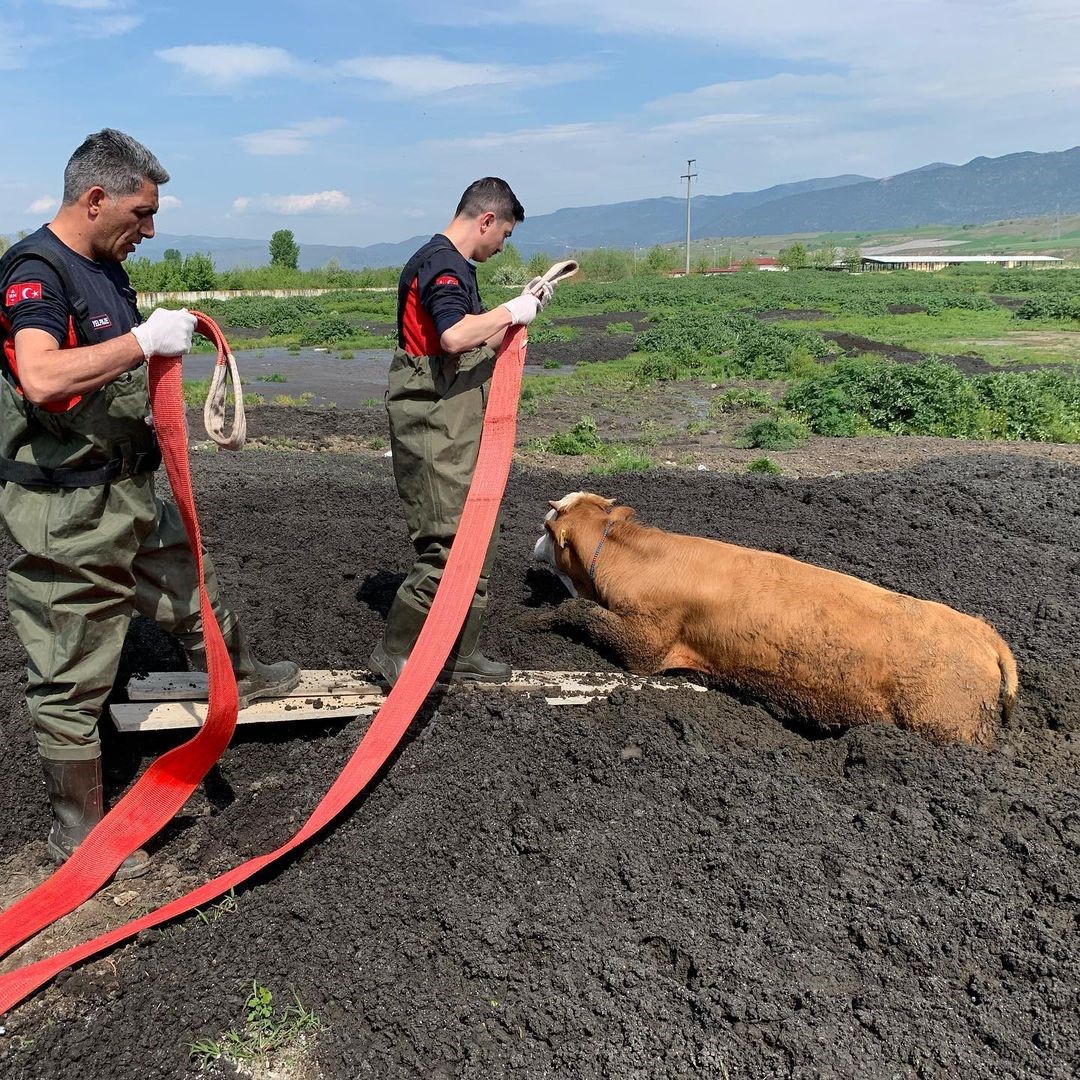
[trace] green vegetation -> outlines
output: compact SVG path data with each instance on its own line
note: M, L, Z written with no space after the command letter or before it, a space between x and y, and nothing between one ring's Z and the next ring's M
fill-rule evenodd
M762 457L749 462L747 466L747 471L756 474L766 474L773 475L781 473L782 469L767 457Z
M273 232L269 244L270 264L274 267L281 267L292 270L298 269L299 249L291 230L283 229Z
M1009 373L965 377L953 366L931 358L913 366L861 358L847 358L791 385L782 405L804 419L809 428L817 434L847 436L866 434L927 435L976 439L993 438L1064 442L1080 442L1080 378L1055 372Z
M182 385L184 402L188 407L202 408L210 391L211 379L207 378L196 380L184 380ZM244 406L255 406L265 404L266 399L257 393L245 392L243 398ZM234 399L231 390L226 391L226 407L231 407Z
M590 416L585 416L568 431L556 433L546 439L536 439L529 445L534 450L564 456L588 456L594 459L590 467L590 472L602 475L608 475L620 472L649 469L655 464L650 456L623 444L606 442L600 438L595 421Z
M267 374L256 376L254 381L278 383L285 383L288 381L286 376L281 373L276 372Z
M228 1030L216 1038L197 1041L189 1047L189 1056L203 1071L219 1060L249 1071L253 1069L267 1070L276 1065L293 1065L312 1049L314 1040L325 1027L314 1012L304 1006L294 992L293 1003L282 1009L274 1010L272 991L253 980L251 992L244 1003L245 1021L238 1029Z
M807 425L796 417L788 413L762 419L750 425L740 441L740 445L750 448L757 448L769 450L785 450L797 448L806 442L811 433Z

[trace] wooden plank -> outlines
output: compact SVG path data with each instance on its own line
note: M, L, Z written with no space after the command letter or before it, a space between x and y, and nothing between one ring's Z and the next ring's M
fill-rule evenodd
M153 672L144 676L131 679L126 687L129 701L206 701L208 693L207 674L200 672ZM368 671L305 670L301 672L300 683L285 696L292 698L320 697L342 694L382 694L382 688L371 681Z
M322 698L311 698L306 701L288 698L257 702L238 713L237 724L276 723L281 722L346 719L373 715L383 699L351 695ZM157 703L147 702L110 705L110 713L116 729L121 732L194 728L200 727L205 720L208 707L205 702L166 701Z
M379 686L359 679L357 672L311 670L302 672L301 683L286 697L257 702L238 713L237 724L246 724L338 719L373 715L385 698ZM201 726L207 713L205 673L153 673L127 684L132 703L110 705L110 713L118 732L195 728ZM601 698L618 688L707 691L705 686L676 678L630 676L619 672L514 671L508 684L478 683L438 684L431 693L466 690L471 691L511 690L543 693L548 704L558 706L582 705Z
M631 689L652 688L706 690L704 686L676 678L634 676L618 672L548 671L516 670L507 684L468 683L469 689L506 689L526 691L558 690L562 695L584 694L594 697L606 694L619 687ZM205 701L207 697L207 675L199 672L158 672L130 680L127 687L129 701ZM382 695L382 686L371 682L369 672L353 670L303 670L299 684L287 696L291 699L342 695Z

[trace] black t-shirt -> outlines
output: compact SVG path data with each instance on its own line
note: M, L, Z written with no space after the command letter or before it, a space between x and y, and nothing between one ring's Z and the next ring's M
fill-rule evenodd
M96 262L82 256L61 242L48 228L44 226L23 242L33 241L44 246L67 267L74 286L88 304L93 339L84 344L95 344L118 337L130 331L140 321L135 293L121 264L111 260ZM71 308L59 276L40 258L30 257L13 265L0 281L0 303L12 326L12 334L28 327L49 332L61 345L67 341Z
M399 345L412 355L435 355L440 354L439 337L466 315L483 313L484 309L478 290L475 266L461 255L445 235L436 233L407 263L400 277L398 295L398 329Z

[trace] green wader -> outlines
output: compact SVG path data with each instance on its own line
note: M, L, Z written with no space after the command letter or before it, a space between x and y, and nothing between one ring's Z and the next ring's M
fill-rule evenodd
M390 366L387 397L394 475L417 559L397 594L403 602L424 614L430 609L453 543L477 460L489 385L494 369L495 351L485 345L457 356L417 357L397 348ZM501 514L492 534L472 605L477 611L486 608L490 573L494 563L501 526Z
M98 721L105 700L113 685L129 620L138 611L191 644L198 640L201 623L196 570L178 510L156 496L152 472L131 473L137 456L154 448L152 432L145 419L149 410L145 366L140 366L87 397L67 413L51 414L27 405L6 380L0 380L0 455L47 468L88 468L119 456L134 463L111 482L87 488L27 487L9 481L0 488L0 519L22 552L7 569L7 597L12 623L28 655L27 701L42 758L55 761L86 761L100 756ZM230 630L236 618L220 604L214 567L204 552L207 586L224 633Z

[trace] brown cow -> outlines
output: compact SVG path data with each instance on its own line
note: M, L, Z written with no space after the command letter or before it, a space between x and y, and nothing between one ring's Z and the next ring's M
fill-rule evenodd
M889 721L938 743L961 742L985 748L993 747L997 717L1007 718L1018 692L1016 665L1009 647L989 624L941 604L915 598L787 557L707 539L669 533L634 522L634 511L590 492L575 492L552 504L534 554L552 567L579 600L568 602L538 620L541 625L581 625L597 643L611 648L632 673L643 675L681 668L706 673L732 689L749 694L781 714L833 728Z

